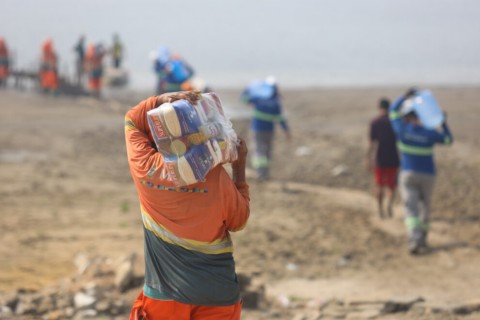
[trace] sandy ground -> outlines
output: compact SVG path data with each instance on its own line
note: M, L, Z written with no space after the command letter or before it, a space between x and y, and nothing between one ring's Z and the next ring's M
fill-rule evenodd
M405 88L373 88L369 89L308 89L283 92L285 112L292 128L293 138L287 142L280 130L276 136L272 181L260 184L251 179L251 218L246 229L234 235L236 260L239 271L252 273L265 284L267 294L272 300L321 299L384 299L401 296L420 296L433 305L455 304L480 298L480 165L479 88L431 88L446 112L456 140L453 147L436 147L438 174L432 214L431 253L420 257L408 256L400 200L396 208L394 220L382 221L377 218L371 191L373 179L363 166L368 121L376 114L377 99L382 96L394 99ZM0 94L0 276L0 294L23 288L38 288L52 283L75 272L73 260L77 252L116 258L129 252L143 253L143 238L136 192L130 178L126 159L123 132L123 115L128 108L143 97L125 94L120 101L46 97L3 90ZM239 109L238 90L217 91L227 106ZM248 139L248 120L236 119L234 125L238 134ZM264 310L244 313L244 319L269 319ZM248 114L248 110L234 109L237 114ZM277 319L291 319L286 312ZM410 319L407 314L394 319Z

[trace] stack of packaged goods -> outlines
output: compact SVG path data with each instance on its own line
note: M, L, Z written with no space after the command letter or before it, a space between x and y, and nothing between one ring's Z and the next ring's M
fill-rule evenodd
M221 102L215 93L202 94L198 102L193 105L186 100L180 100L170 103L165 103L147 113L148 123L158 150L164 156L168 177L176 186L190 185L203 180L210 170L219 164L233 161L237 159L237 153L236 149L237 137L231 123L225 116Z

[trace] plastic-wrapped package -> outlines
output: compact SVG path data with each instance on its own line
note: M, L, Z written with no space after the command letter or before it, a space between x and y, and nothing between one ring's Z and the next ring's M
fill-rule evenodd
M183 186L202 181L210 170L219 164L233 161L237 159L237 136L230 121L226 117L220 100L215 93L204 93L194 106L186 100L178 100L171 103L165 103L147 113L148 123L158 150L164 156L168 177L176 186Z
M442 124L445 119L444 114L438 103L430 90L424 90L417 92L415 96L405 101L405 105L409 108L416 113L421 123L425 128L434 129L438 127Z

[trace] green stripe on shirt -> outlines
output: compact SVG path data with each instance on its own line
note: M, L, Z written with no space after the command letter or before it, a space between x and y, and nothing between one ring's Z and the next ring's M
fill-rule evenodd
M413 146L407 145L401 142L397 143L398 148L402 153L414 155L425 156L432 155L433 153L433 148L431 147L423 147Z
M283 119L282 115L274 115L256 110L254 112L254 118L260 120L271 122L273 122L282 121Z

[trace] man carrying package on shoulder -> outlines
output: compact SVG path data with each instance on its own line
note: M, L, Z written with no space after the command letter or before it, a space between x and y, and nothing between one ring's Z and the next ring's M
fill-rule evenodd
M398 148L401 155L401 167L399 181L400 191L406 212L405 222L409 233L409 253L418 254L427 248L427 240L431 202L436 172L433 154L433 145L438 144L450 144L454 140L440 108L435 107L435 113L440 114L442 121L439 128L430 128L424 127L430 119L419 117L420 112L430 108L427 104L422 104L422 98L416 89L412 89L392 103L389 116L397 139Z
M237 160L232 162L233 181L222 166L218 165L209 172L204 181L181 188L175 188L173 182L165 178L165 163L162 154L156 150L147 120L147 112L164 103L184 99L195 105L201 93L194 91L161 94L143 101L126 113L125 128L128 160L132 177L138 191L144 228L145 246L145 279L144 288L134 303L129 320L146 319L150 320L161 319L240 319L241 305L239 287L236 277L232 243L229 232L241 230L245 225L249 216L249 189L245 179L245 170L247 150L245 143L241 139L237 148L238 156Z
M259 81L252 81L242 93L239 99L244 103L253 105L254 110L250 128L252 135L254 150L252 158L252 164L257 173L257 181L263 181L270 179L270 168L272 161L275 124L279 123L285 133L288 140L290 140L290 131L286 120L282 112L281 101L277 82L273 76L269 76L265 80Z

